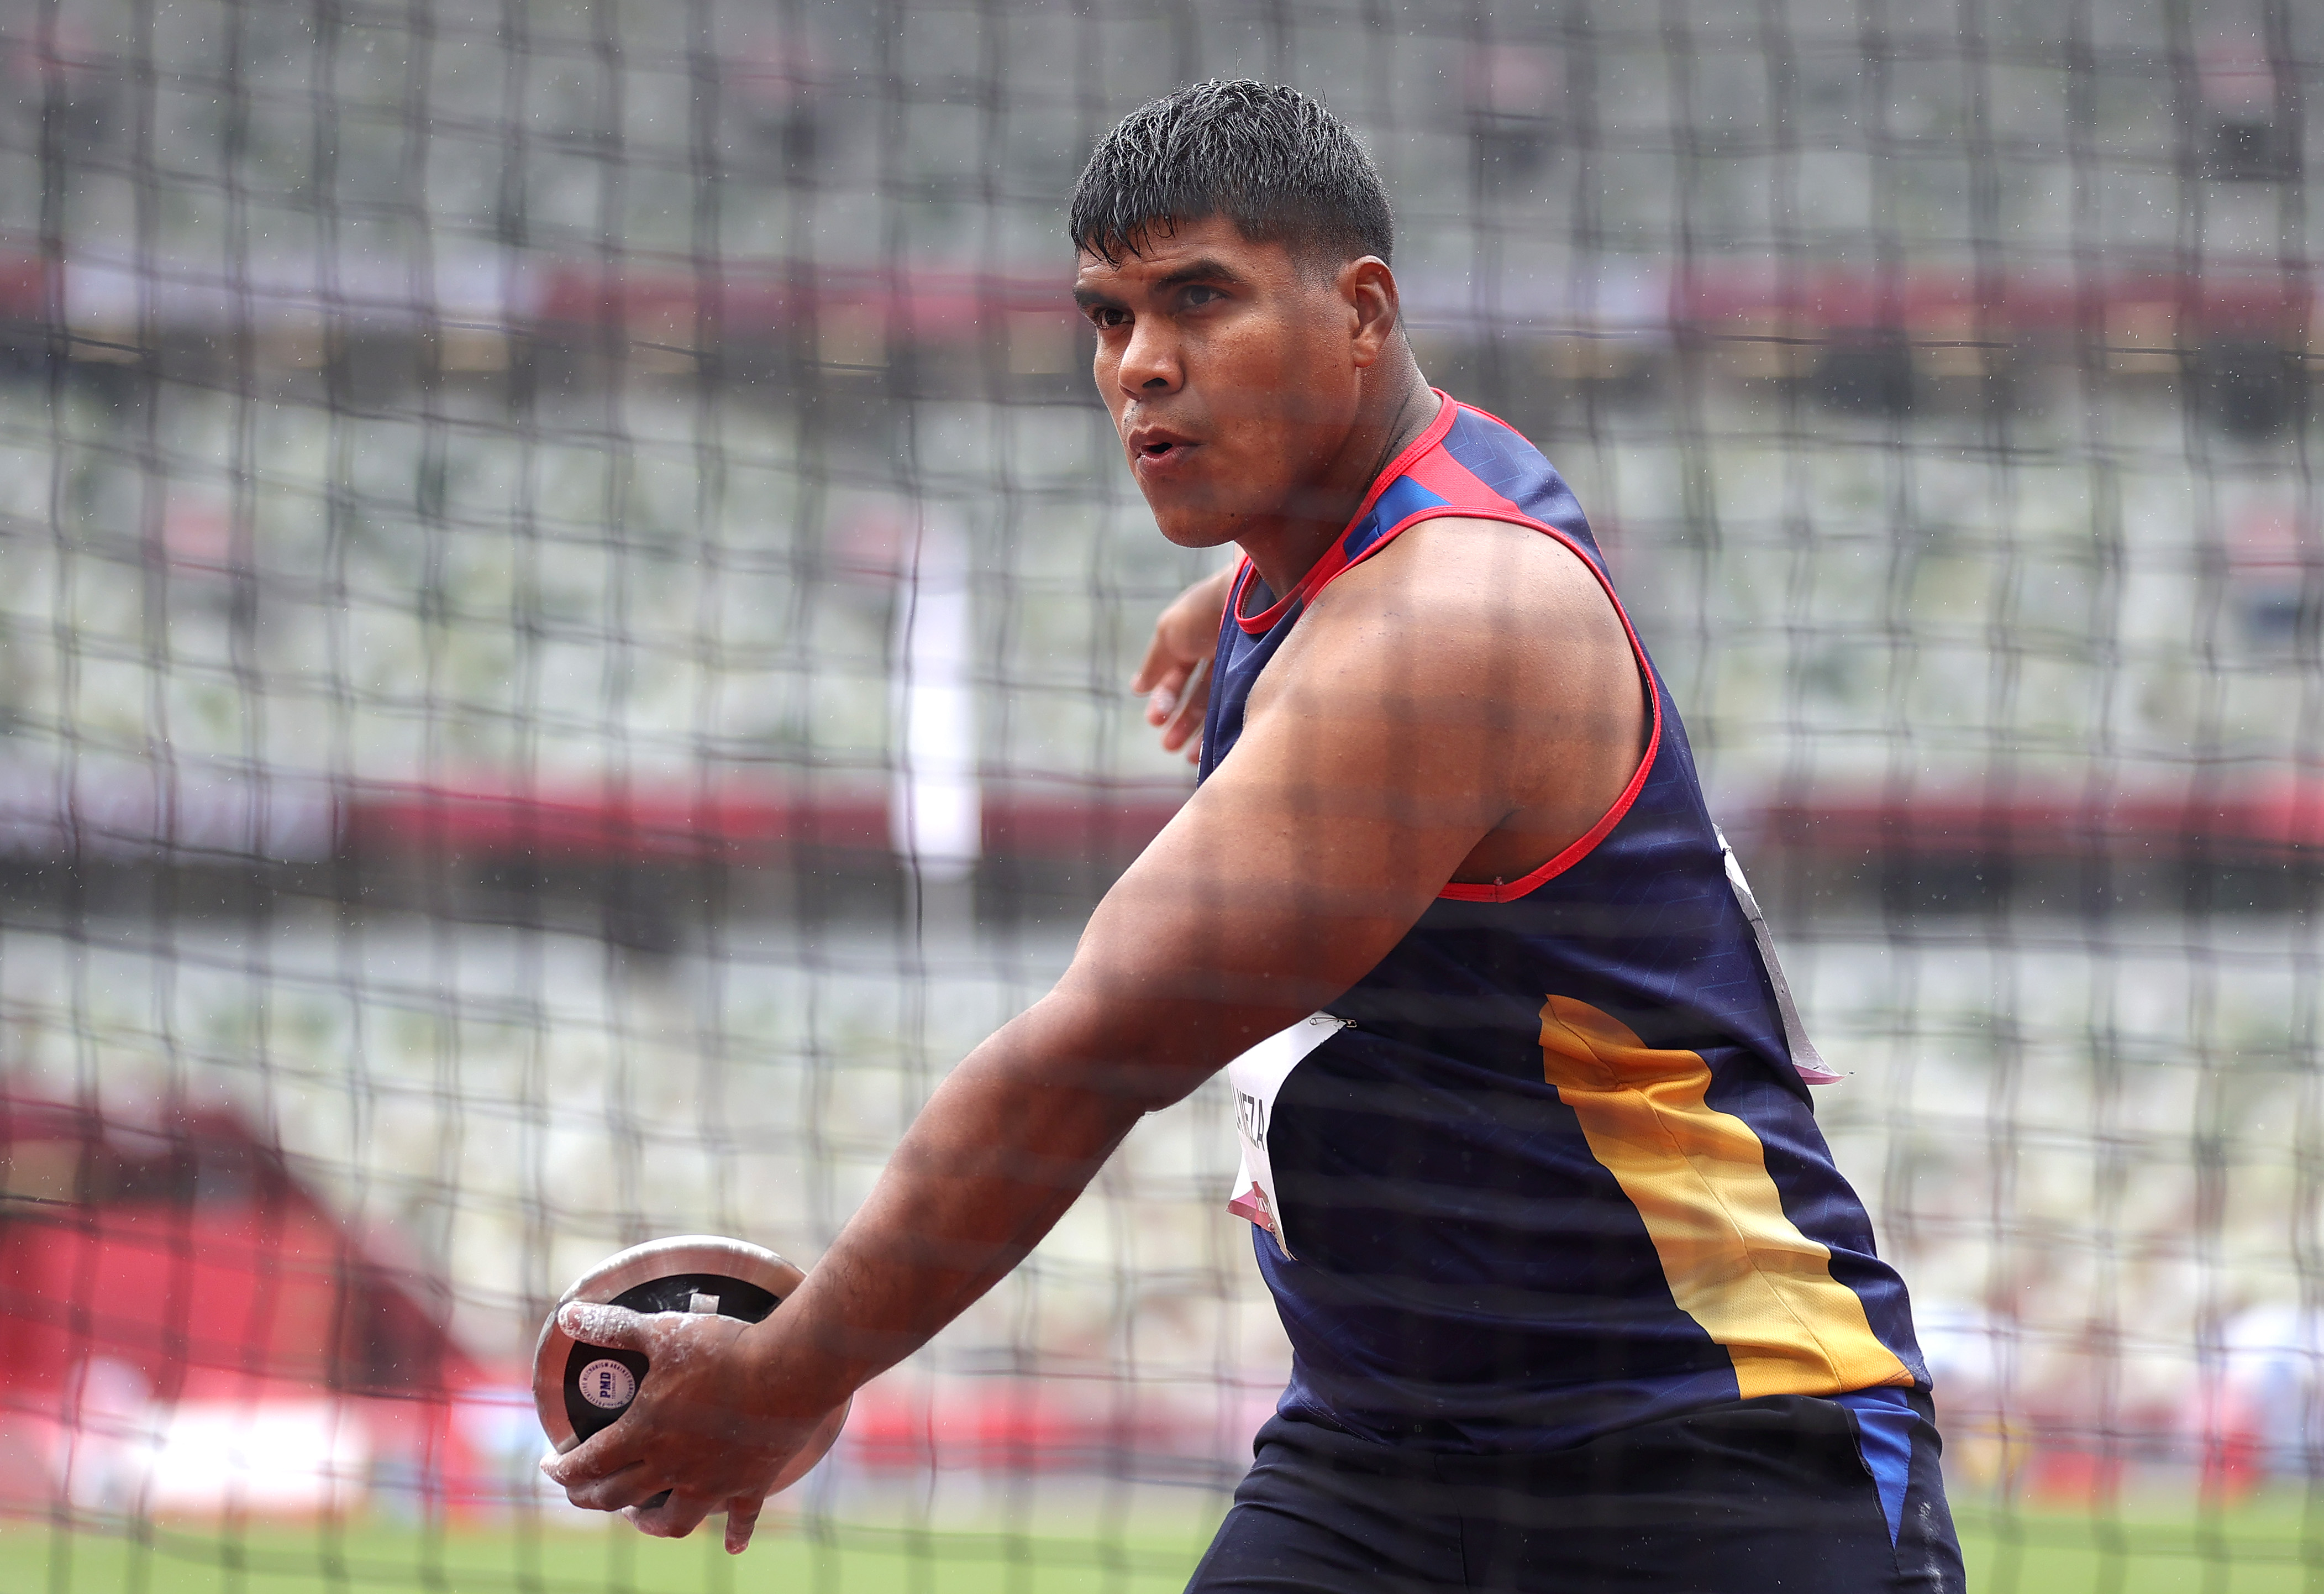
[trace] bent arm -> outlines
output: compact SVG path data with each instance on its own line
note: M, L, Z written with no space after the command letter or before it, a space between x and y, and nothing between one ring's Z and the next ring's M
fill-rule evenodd
M740 1387L693 1392L772 1433L800 1434L872 1376L911 1353L1012 1269L1056 1223L1141 1116L1181 1098L1243 1049L1333 1000L1371 968L1408 930L1480 839L1525 802L1511 719L1547 664L1514 656L1501 592L1471 626L1437 594L1394 579L1385 559L1379 577L1353 571L1319 602L1272 663L1236 748L1102 902L1057 988L973 1051L941 1084L905 1135L873 1191L793 1298L734 1341ZM579 1503L616 1508L675 1486L680 1497L641 1525L681 1534L733 1490L701 1474L678 1429L638 1419L678 1395L659 1362L632 1413L551 1469Z
M1309 738L1288 704L1247 728L1240 746L1102 903L1058 987L974 1050L940 1085L903 1138L870 1198L770 1328L769 1367L806 1406L823 1411L919 1346L1007 1274L1065 1213L1140 1117L1183 1098L1240 1052L1332 1001L1368 971L1409 928L1493 817L1475 803L1425 824L1410 810L1438 806L1407 791L1378 790L1369 804L1351 794L1341 763L1409 773L1427 764L1340 727L1330 738Z
M1526 690L1518 636L1504 625L1483 625L1468 639L1436 594L1414 592L1386 562L1370 581L1342 579L1277 657L1236 748L1102 902L1057 988L975 1050L942 1084L905 1136L878 1187L783 1315L782 1373L833 1401L909 1353L1011 1270L1059 1219L1141 1116L1178 1100L1247 1047L1328 1004L1364 976L1406 932L1481 838L1523 802L1508 693Z

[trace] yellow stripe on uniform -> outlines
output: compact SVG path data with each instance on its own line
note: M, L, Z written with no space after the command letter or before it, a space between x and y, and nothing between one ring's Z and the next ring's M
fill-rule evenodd
M1835 1394L1877 1385L1909 1385L1913 1379L1899 1358L1874 1336L1858 1296L1831 1276L1828 1248L1806 1237L1784 1213L1758 1136L1742 1119L1707 1106L1710 1070L1694 1052L1652 1049L1619 1021L1583 1002L1552 996L1541 1014L1545 1078L1576 1113L1594 1157L1613 1174L1646 1224L1676 1303L1731 1354L1741 1396Z

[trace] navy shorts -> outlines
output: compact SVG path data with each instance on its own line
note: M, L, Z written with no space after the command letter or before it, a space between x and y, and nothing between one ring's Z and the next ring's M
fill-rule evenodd
M1513 1458L1439 1455L1385 1445L1310 1422L1270 1418L1255 1441L1256 1460L1189 1586L1189 1594L1383 1594L1462 1589L1563 1594L1961 1594L1965 1578L1939 1469L1940 1444L1925 1396L1881 1394L1837 1401L1786 1395L1724 1404L1611 1433L1571 1450Z

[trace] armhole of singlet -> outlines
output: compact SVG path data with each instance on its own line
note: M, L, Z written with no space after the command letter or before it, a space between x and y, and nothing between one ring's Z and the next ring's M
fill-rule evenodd
M1651 712L1649 740L1628 783L1605 812L1585 834L1536 868L1513 881L1485 883L1449 883L1438 893L1440 898L1465 902L1508 903L1523 897L1585 859L1626 817L1643 789L1661 748L1665 715L1660 691L1639 637L1609 577L1576 542L1554 527L1518 515L1469 513L1465 517L1500 519L1549 534L1574 555L1596 580L1623 626Z
M1623 626L1651 711L1649 742L1624 790L1588 832L1542 865L1514 881L1487 883L1449 883L1437 894L1441 900L1503 904L1519 899L1582 861L1626 817L1644 786L1661 747L1664 716L1662 700L1642 644L1608 576L1574 540L1547 524L1513 513L1451 505L1424 509L1394 526L1344 569L1356 568L1413 526L1431 518L1495 519L1549 535L1573 554L1596 580ZM1240 602L1240 579L1234 599Z

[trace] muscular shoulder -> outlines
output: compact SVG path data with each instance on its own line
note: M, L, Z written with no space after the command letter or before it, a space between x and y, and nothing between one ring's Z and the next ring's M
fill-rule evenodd
M1369 718L1394 724L1393 743L1422 759L1451 758L1462 767L1415 770L1421 779L1476 784L1479 799L1502 802L1519 833L1507 843L1513 857L1536 848L1545 857L1589 828L1620 791L1638 758L1649 711L1630 640L1608 591L1583 559L1556 538L1507 522L1448 517L1423 523L1333 582L1313 603L1260 687L1328 704L1343 724ZM1489 878L1509 861L1497 857L1480 863Z
M1635 673L1630 644L1619 617L1591 566L1564 542L1528 527L1492 520L1443 517L1412 527L1370 559L1338 578L1318 596L1293 637L1300 650L1323 654L1386 652L1406 680L1416 672L1452 683L1462 676L1476 676L1475 690L1490 694L1524 691L1544 671L1571 682L1600 676L1619 682Z

